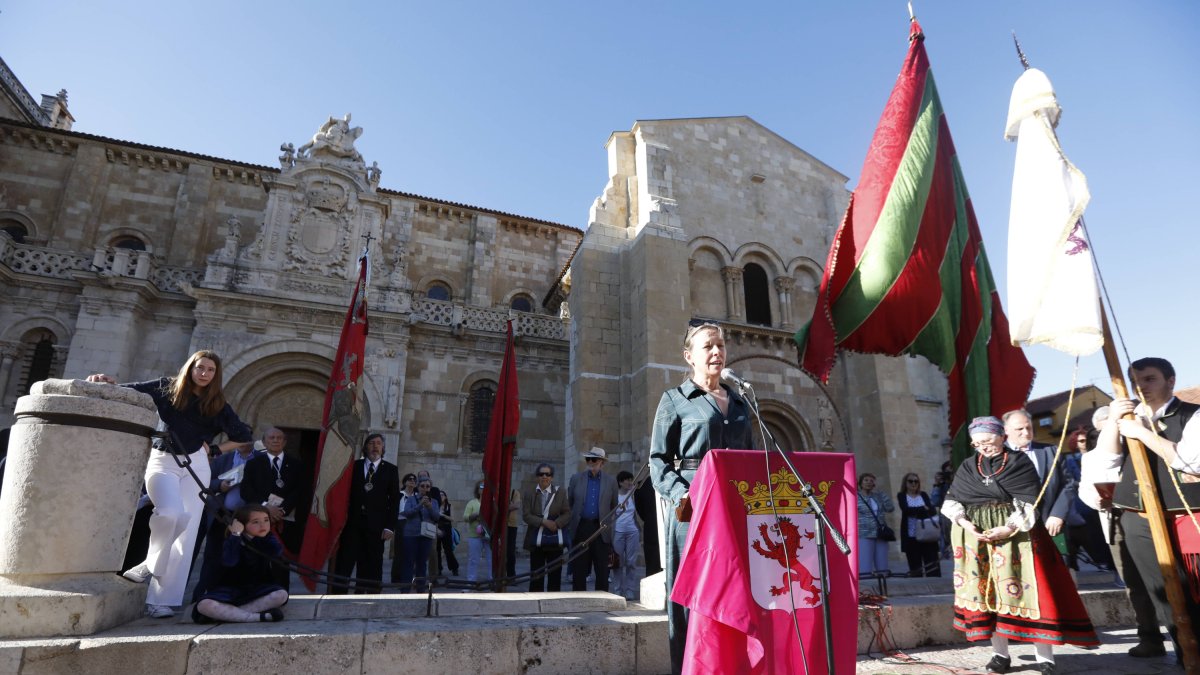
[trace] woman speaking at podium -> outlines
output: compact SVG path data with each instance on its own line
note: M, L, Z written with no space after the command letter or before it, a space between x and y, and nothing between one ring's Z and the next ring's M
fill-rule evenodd
M721 383L721 374L726 362L725 340L720 326L710 322L692 321L683 341L683 359L692 369L690 377L681 384L664 392L658 406L652 432L650 452L651 478L665 510L666 588L669 637L673 672L681 673L687 629L685 608L669 601L686 539L691 512L689 486L704 455L712 448L752 448L750 407L742 396L732 388Z

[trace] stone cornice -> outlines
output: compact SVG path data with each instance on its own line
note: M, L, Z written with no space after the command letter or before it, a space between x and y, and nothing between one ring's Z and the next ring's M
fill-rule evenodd
M61 137L51 129L7 127L8 128L0 128L0 143L7 145L17 145L62 155L73 155L77 152L78 144Z

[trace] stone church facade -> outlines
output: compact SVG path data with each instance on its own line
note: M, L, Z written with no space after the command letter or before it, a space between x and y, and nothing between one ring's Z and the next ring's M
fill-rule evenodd
M406 472L428 467L460 511L480 473L482 442L503 352L505 320L514 320L522 413L514 482L527 486L540 460L558 466L560 480L583 467L578 456L595 444L609 450L612 471L644 465L655 406L662 391L685 378L681 339L691 318L713 319L727 328L730 367L754 384L767 425L786 449L854 451L861 471L874 471L893 494L909 469L929 478L948 454L944 378L923 360L850 355L840 360L830 385L822 388L799 370L792 334L810 315L828 247L848 199L846 177L747 117L641 121L608 139L608 182L590 209L586 230L385 188L381 178L387 158L363 158L367 144L349 116L328 118L309 142L283 144L276 168L73 132L65 92L37 104L0 61L0 250L0 426L11 425L14 402L36 379L106 372L126 382L173 373L191 351L208 347L223 356L226 393L237 412L257 430L273 424L289 433L289 450L312 462L325 388L361 249L368 244L372 261L364 426L385 435L389 456Z

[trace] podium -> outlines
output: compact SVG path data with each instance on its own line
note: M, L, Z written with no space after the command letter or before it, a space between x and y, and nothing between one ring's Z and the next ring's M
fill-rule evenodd
M708 452L691 485L693 516L671 600L690 608L684 673L827 673L826 634L823 618L817 540L819 522L799 489L800 484L779 453L729 449ZM791 453L787 457L812 488L836 528L852 537L857 530L855 456L841 453ZM854 673L857 647L857 558L828 546L828 597L835 673Z

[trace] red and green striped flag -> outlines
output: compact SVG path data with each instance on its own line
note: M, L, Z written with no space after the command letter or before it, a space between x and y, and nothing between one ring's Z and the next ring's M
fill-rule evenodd
M997 414L1023 406L1035 376L1021 349L1010 344L1007 325L923 43L924 36L917 21L912 22L908 54L872 141L859 182L830 251L812 320L796 334L803 368L826 383L839 350L892 355L917 354L927 358L949 376L949 428L956 462L969 453L965 423L975 416Z

